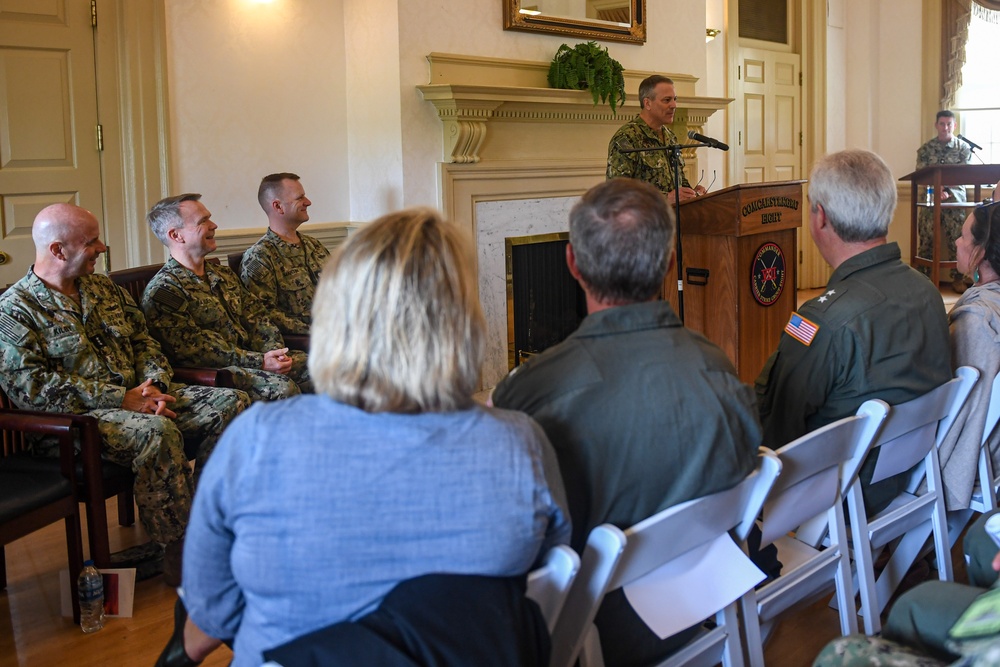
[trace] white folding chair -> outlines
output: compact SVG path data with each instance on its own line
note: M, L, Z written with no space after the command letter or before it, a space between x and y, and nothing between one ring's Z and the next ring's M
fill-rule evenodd
M1000 418L1000 374L996 374L993 380L988 410L981 443L978 468L978 475L979 487L974 492L970 502L970 509L979 512L984 513L997 509L997 494L998 482L993 469L991 453L989 449L989 440Z
M624 586L641 586L664 567L700 552L719 539L743 541L753 525L768 492L780 472L781 463L771 450L761 449L757 469L744 480L729 490L681 503L640 522L624 532L611 524L598 525L590 534L582 559L581 568L552 636L552 667L570 667L579 656L582 667L603 667L600 640L593 621L606 593ZM731 590L731 602L705 615L715 614L717 626L697 637L660 665L715 665L721 660L726 667L744 665L735 603L747 590ZM703 591L697 580L684 580L683 590L662 602L667 609L676 610L700 601ZM737 557L749 560L737 549Z
M874 439L882 425L889 408L883 401L866 401L855 416L845 418L816 430L780 448L776 453L782 464L782 470L764 505L761 527L761 547L775 543L782 566L781 577L755 590L749 590L740 601L749 663L755 667L764 665L762 625L766 628L783 612L795 604L810 601L835 588L839 604L842 635L857 633L857 623L843 504ZM824 516L830 528L828 541L822 550L818 544L804 542L791 532L815 516Z
M1000 481L996 477L993 467L992 456L989 446L989 442L1000 416L1000 373L993 378L980 445L977 469L977 485L974 489L967 508L949 510L947 514L949 535L953 547L976 512L983 513L990 512L998 507L997 490Z
M921 553L928 538L932 535L940 580L949 581L953 579L945 504L937 448L978 378L978 371L970 367L960 367L955 378L922 396L891 408L889 416L870 451L880 451L871 483L914 469L908 489L915 490L925 478L927 491L919 496L913 491L903 492L873 518L868 517L863 504L860 479L855 481L848 495L852 545L866 634L871 635L881 631L880 615L905 574ZM876 555L898 537L891 557L876 583L873 566Z
M580 566L580 558L569 546L559 545L548 551L541 566L528 574L526 595L539 605L550 633L554 630L555 625Z

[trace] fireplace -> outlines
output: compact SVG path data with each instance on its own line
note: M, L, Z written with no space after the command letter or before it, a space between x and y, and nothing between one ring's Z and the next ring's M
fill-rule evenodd
M508 335L508 367L512 369L528 358L562 341L577 328L586 314L586 299L583 291L569 272L565 260L568 232L505 238L505 251Z

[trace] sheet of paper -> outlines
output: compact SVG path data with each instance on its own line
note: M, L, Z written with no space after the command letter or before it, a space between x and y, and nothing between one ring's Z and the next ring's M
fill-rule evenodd
M736 600L766 577L727 535L722 535L715 540L692 550L675 560L651 572L623 588L628 601L646 624L662 639L700 622L713 615L715 611Z
M132 617L133 613L134 593L136 572L134 568L104 568L100 570L104 580L105 610L105 617ZM60 575L61 615L65 617L72 617L68 570L62 569Z

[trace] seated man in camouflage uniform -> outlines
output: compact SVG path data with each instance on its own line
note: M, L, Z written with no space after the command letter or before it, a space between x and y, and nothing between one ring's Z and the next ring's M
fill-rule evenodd
M320 271L329 253L320 241L297 231L300 225L309 220L308 208L312 202L307 198L297 175L292 173L278 173L265 176L259 185L258 200L268 218L269 228L265 235L245 251L240 268L241 278L247 289L263 301L272 321L283 334L309 334L311 321L311 306Z
M272 323L263 303L246 289L230 268L205 262L206 256L217 248L214 236L217 226L197 194L184 194L160 200L147 214L147 220L153 232L169 249L171 257L147 285L141 304L151 332L160 342L169 358L178 365L225 368L233 373L237 386L248 393L253 400L274 400L313 391L308 374L306 354L300 351L289 351L278 328Z
M135 474L135 495L141 523L152 539L166 546L165 573L170 584L179 585L181 546L193 493L192 475L184 451L184 437L200 441L199 463L205 461L228 422L249 405L249 399L243 391L171 384L172 370L156 341L149 334L141 312L128 294L104 275L94 275L97 258L106 248L99 238L99 222L89 211L67 204L55 204L42 209L31 228L37 256L29 273L0 296L0 385L19 408L89 415L97 417L104 458L132 469ZM57 455L59 451L43 440L35 444L36 453Z

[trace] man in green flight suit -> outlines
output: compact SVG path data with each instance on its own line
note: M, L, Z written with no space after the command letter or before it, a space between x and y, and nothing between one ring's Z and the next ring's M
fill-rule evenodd
M827 155L814 166L809 183L809 227L818 250L834 270L824 292L793 313L776 350L767 361L756 382L765 446L776 449L815 429L855 413L864 400L881 399L893 406L920 396L951 379L949 330L943 302L937 289L924 276L901 262L899 246L886 240L897 198L895 180L886 163L872 152L853 150ZM870 455L860 473L866 507L870 514L880 510L903 489L905 474L870 485L877 455Z
M741 383L730 360L715 344L683 326L668 301L656 300L665 275L674 260L673 243L676 228L672 209L653 185L619 177L599 184L587 191L570 212L570 240L566 250L567 269L585 293L588 314L577 330L562 342L529 359L499 383L491 397L496 407L523 411L538 422L554 447L564 482L573 526L571 546L582 554L590 530L603 523L612 523L623 529L678 503L733 487L752 471L761 438L752 388ZM661 639L638 618L620 589L606 597L595 620L600 633L604 662L609 667L650 663L677 650L692 637L695 628Z
M625 152L631 149L655 149L677 144L676 136L668 126L673 123L677 102L673 81L665 76L653 75L642 81L639 87L640 114L618 130L609 142L608 155L607 178L625 177L638 179L649 183L665 194L670 204L675 201L673 169L670 164L670 152L666 150L650 150L642 152ZM678 155L681 178L679 194L682 201L705 193L706 189L699 185L692 188L683 172L684 168L683 159Z

